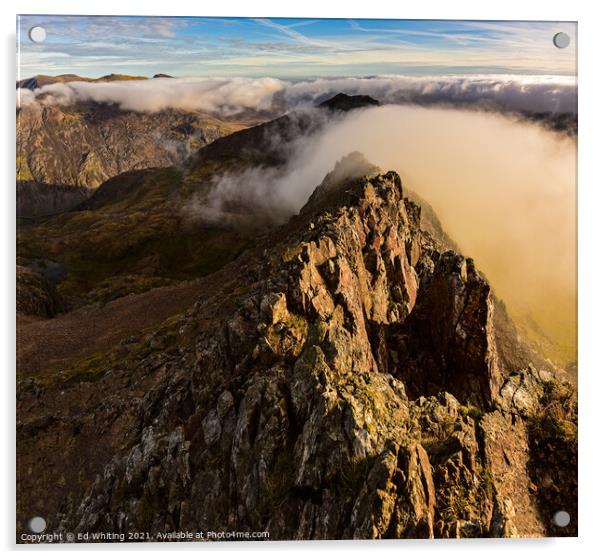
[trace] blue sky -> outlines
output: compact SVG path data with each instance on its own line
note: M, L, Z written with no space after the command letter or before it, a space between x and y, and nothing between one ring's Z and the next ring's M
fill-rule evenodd
M399 20L191 18L79 16L32 16L19 17L20 56L19 65L20 75L75 73L83 76L96 77L111 73L151 76L156 73L166 73L177 76L266 76L290 79L319 77L363 76L379 74L411 74L488 73L570 75L576 72L576 24L565 22L510 22ZM27 36L28 29L37 25L43 26L49 34L43 44L32 43ZM569 47L561 50L553 47L552 38L557 31L567 32L572 40Z

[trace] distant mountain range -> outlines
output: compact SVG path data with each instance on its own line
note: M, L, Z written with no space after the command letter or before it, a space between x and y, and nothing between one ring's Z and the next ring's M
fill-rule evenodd
M33 90L50 84L59 83L64 83L76 81L92 82L93 83L130 80L145 80L150 78L142 76L133 76L121 74L110 74L97 78L84 77L74 74L63 74L54 76L38 74L32 77L20 80L16 82L16 87ZM152 78L166 78L173 77L166 74L156 74Z

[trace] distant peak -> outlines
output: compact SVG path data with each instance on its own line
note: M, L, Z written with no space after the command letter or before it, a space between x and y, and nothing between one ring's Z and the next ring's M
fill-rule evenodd
M334 111L348 111L360 108L372 106L379 106L381 103L377 100L367 95L349 95L342 93L338 93L337 95L319 104L319 107L328 109Z

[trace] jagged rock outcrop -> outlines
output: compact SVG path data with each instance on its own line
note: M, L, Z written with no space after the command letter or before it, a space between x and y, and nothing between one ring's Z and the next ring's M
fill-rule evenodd
M443 388L464 401L489 409L493 406L501 381L493 329L493 300L490 286L475 268L473 261L465 258L452 251L447 251L442 254L435 253L435 260L425 255L418 262L422 290L411 317L398 328L394 328L391 335L398 350L397 365L403 372L404 380L414 394L437 393Z
M73 531L144 531L221 529L243 531L269 531L271 539L399 538L536 536L556 532L541 512L538 468L551 472L559 466L553 450L542 463L531 451L543 438L532 425L541 426L542 398L554 378L526 366L513 377L497 359L492 289L470 260L444 248L420 226L420 206L405 198L399 176L392 172L336 182L327 178L298 216L269 237L264 249L249 251L214 275L213 287L182 317L140 342L123 345L123 359L90 380L75 369L45 381L23 380L18 390L19 524L34 509L48 520L49 528ZM36 459L52 440L69 440L41 464ZM45 485L51 476L64 477L60 489ZM567 411L562 420L574 425L574 417ZM577 443L567 431L564 446Z

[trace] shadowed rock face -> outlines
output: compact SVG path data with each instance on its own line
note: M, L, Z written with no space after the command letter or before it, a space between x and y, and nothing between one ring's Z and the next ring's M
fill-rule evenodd
M55 215L69 210L84 202L95 191L84 187L44 184L31 181L19 181L17 184L17 216L22 219L33 218Z
M487 409L491 408L501 383L497 352L493 328L493 299L490 286L475 268L472 260L463 257L452 251L447 251L433 258L425 256L418 262L418 268L422 274L420 296L411 317L399 327L391 329L390 342L398 351L396 367L401 370L407 387L416 395L438 393L442 387L462 400Z
M549 390L563 383L525 364L512 376L498 357L493 293L471 260L445 248L420 226L420 207L404 197L398 174L391 172L334 182L327 177L298 216L269 236L264 246L248 252L218 272L204 296L178 320L139 342L124 341L120 360L91 379L75 368L50 379L21 381L18 398L18 530L34 510L48 520L48 528L75 531L142 531L215 529L269 531L271 539L401 538L564 535L576 531L576 519L567 529L554 529L543 514L547 492L539 484L542 472L576 475L575 465L557 460L576 448L574 402ZM555 485L568 510L576 515L576 498ZM531 451L547 441L554 442L545 460ZM504 339L505 347L522 347L517 337ZM552 418L547 397L560 406Z

